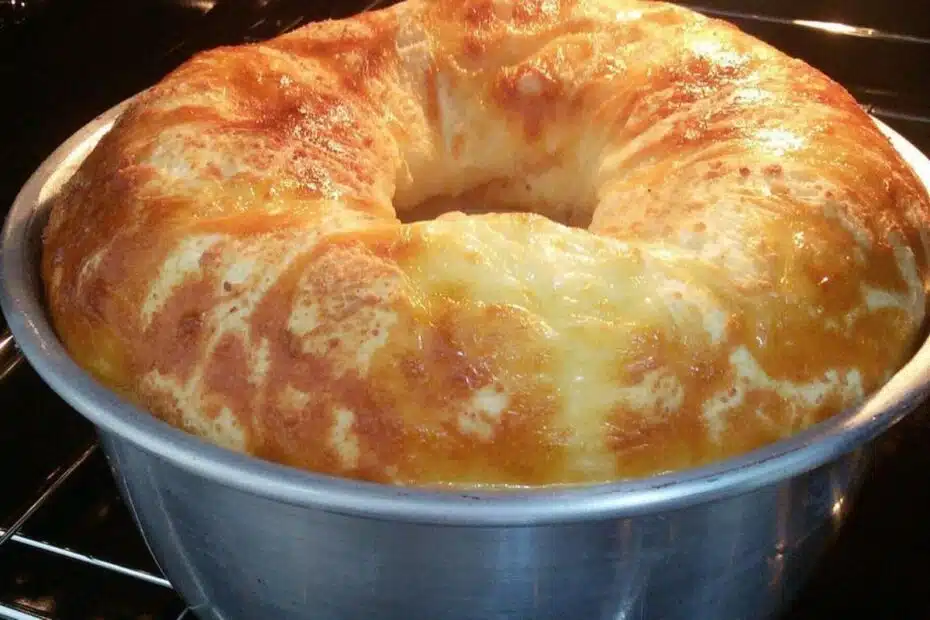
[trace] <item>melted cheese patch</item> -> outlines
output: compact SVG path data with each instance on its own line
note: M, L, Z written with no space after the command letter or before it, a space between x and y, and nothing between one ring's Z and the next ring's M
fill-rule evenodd
M330 434L330 444L340 459L343 467L350 470L358 467L360 452L358 436L353 431L355 420L355 414L351 411L342 407L335 409L333 425Z
M161 265L158 276L154 279L149 289L148 295L141 309L142 326L148 327L154 315L171 297L175 289L183 283L190 277L202 274L201 260L206 252L224 239L223 235L215 234L190 236L181 239L176 248Z
M183 385L173 378L155 370L143 377L142 382L153 393L172 403L182 425L191 431L223 447L241 452L246 446L246 435L239 419L233 411L224 406L214 418L204 415L202 398L198 383L192 380Z
M841 373L836 370L829 370L822 379L799 383L771 378L759 364L746 347L741 346L731 354L729 360L736 379L732 387L717 394L703 405L702 413L712 439L719 442L724 430L728 425L727 413L741 406L750 390L762 390L774 392L783 400L788 410L788 418L794 423L797 416L823 404L827 397L838 393L844 402L855 402L865 397L859 370L851 369Z
M684 389L678 377L662 370L656 370L646 373L643 381L638 384L616 389L616 400L631 410L647 414L654 411L661 419L679 411L684 401Z
M493 437L494 427L500 420L502 414L507 408L510 398L506 393L493 386L487 386L474 392L470 402L465 404L465 410L458 415L458 427L461 432L487 441Z
M373 355L387 343L391 328L397 323L397 314L389 306L390 299L396 295L400 285L399 277L374 280L364 292L365 299L354 298L349 290L342 296L320 296L311 285L301 285L288 318L287 329L299 339L302 353L318 356L326 356L334 363L334 376L338 378L350 370L358 371L362 376L367 374ZM340 352L334 355L328 355L338 346Z

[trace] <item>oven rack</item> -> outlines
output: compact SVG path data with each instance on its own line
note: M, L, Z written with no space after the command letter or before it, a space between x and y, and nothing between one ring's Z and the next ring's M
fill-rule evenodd
M115 562L22 533L23 528L33 516L37 514L72 476L87 464L91 458L101 456L98 444L95 439L74 459L56 468L48 477L44 485L36 491L36 496L19 514L11 526L0 529L0 555L12 545L19 545L41 553L50 554L100 570L104 570L167 589L173 589L168 580L161 574ZM42 601L18 601L0 602L0 616L14 620L55 620L56 616L48 615L41 610ZM177 616L173 615L163 620L194 620L190 607L184 607Z

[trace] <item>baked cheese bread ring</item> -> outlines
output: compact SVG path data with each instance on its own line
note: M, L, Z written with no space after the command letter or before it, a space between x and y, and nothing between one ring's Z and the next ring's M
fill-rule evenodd
M928 195L916 176L850 94L823 74L724 23L669 4L631 0L410 0L348 19L310 24L266 42L201 52L134 100L57 197L45 234L42 270L53 324L73 358L100 381L167 422L229 449L314 472L389 484L500 489L609 482L701 465L776 441L857 403L889 379L912 353L925 315L928 268Z

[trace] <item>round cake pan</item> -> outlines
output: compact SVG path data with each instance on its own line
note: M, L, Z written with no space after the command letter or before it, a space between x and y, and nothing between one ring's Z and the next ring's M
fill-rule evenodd
M72 361L54 332L45 309L39 270L42 234L51 198L118 116L125 102L95 119L58 148L21 189L4 226L0 262L0 304L22 354L52 389L96 426L116 481L159 565L200 618L214 620L311 619L484 620L503 618L543 620L661 618L665 620L718 620L767 617L784 609L841 523L866 468L871 441L921 403L930 389L930 343L925 342L890 382L860 405L780 442L709 466L615 484L510 493L456 493L394 487L341 479L295 470L220 448L159 421L95 381ZM876 121L924 182L930 180L930 161L903 137Z

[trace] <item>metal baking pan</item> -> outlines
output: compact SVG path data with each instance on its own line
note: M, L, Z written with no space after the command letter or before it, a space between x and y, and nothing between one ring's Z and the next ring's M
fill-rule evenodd
M784 440L709 466L626 482L589 487L508 494L466 494L382 486L299 471L220 448L170 426L125 401L94 380L71 360L50 324L43 305L39 266L41 239L50 199L118 116L125 102L86 125L51 155L22 188L5 223L0 254L0 304L23 355L52 389L96 426L116 481L160 567L200 618L212 620L310 619L487 620L494 618L606 620L652 618L692 620L765 617L777 613L791 599L842 522L868 463L871 441L920 404L930 390L930 343L925 343L891 381L862 404ZM930 161L898 133L875 121L925 182L930 181Z

